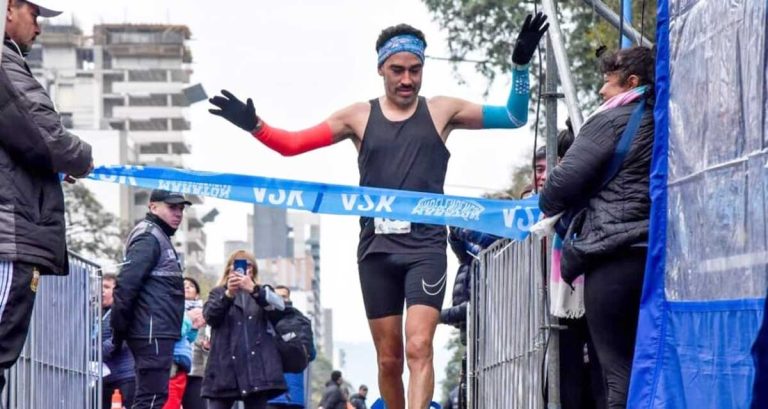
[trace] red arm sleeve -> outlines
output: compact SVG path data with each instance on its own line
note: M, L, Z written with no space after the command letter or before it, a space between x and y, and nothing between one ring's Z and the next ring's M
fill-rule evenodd
M253 136L268 147L284 156L292 156L333 144L333 133L328 123L324 122L311 128L300 131L292 132L270 127L267 123L262 122L261 126L258 130L253 132Z

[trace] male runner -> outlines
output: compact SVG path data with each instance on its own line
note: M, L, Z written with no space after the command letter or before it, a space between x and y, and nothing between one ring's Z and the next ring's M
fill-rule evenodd
M426 43L423 32L404 24L384 29L377 40L378 72L384 81L385 95L369 101L356 103L333 114L319 125L302 131L291 132L271 127L257 116L251 98L244 103L226 90L209 101L219 109L210 109L211 113L222 117L249 132L268 147L286 156L295 155L348 139L352 140L359 152L360 185L364 186L436 193L442 193L449 155L444 143L451 131L459 129L519 128L527 122L529 91L528 65L541 38L548 27L545 16L539 13L534 17L527 16L513 50L512 89L506 106L480 105L456 98L440 96L427 99L419 96ZM407 406L412 409L425 409L430 403L434 390L433 338L442 305L446 278L446 227L440 226L362 217L358 257L360 279L367 316L377 352L380 391L389 409L404 409L405 399L402 379L404 354L410 371ZM404 349L402 330L403 301L407 306Z

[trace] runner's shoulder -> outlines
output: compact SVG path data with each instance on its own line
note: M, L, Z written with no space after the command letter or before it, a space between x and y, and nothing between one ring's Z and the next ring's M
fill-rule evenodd
M454 97L446 96L441 96L439 95L427 98L427 103L430 111L439 110L452 111L457 109L467 102L462 99Z
M370 104L367 102L357 102L348 106L337 111L333 116L345 120L345 122L353 122L360 119L367 118L370 113Z

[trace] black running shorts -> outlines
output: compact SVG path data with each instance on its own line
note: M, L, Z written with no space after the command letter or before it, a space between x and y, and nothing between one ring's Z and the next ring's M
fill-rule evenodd
M372 253L359 262L359 274L367 318L373 319L403 314L403 306L404 300L407 307L414 305L424 305L432 307L440 311L442 307L447 278L446 273L446 254L432 253L408 254Z

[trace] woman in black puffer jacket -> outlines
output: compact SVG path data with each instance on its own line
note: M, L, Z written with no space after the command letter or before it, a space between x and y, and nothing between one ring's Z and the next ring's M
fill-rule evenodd
M581 228L575 228L580 217L575 217L563 246L562 275L568 283L581 273L585 273L585 305L587 324L604 374L609 409L625 408L633 355L647 249L650 203L649 191L650 165L654 134L653 105L654 59L652 50L642 47L633 47L615 52L604 58L602 69L605 83L599 92L606 102L585 123L570 149L549 176L540 194L540 209L549 217L586 203ZM605 184L606 174L620 140L632 114L639 104L645 104L643 114L629 150L614 177Z
M251 254L241 250L230 255L219 284L212 290L203 308L204 319L212 329L210 350L202 387L202 396L209 399L208 409L231 409L235 401L243 401L246 409L265 409L268 400L283 393L286 389L281 361L269 323L278 321L284 305L281 298L274 293L270 287L257 284L257 268L254 258ZM237 259L246 260L248 270L243 274L239 274L233 269Z

